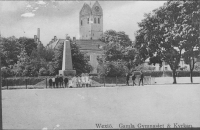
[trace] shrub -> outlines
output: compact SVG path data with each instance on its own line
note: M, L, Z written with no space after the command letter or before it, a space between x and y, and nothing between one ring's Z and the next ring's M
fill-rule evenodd
M44 68L42 68L44 67L40 68L39 72L39 76L44 76L48 75L48 71Z

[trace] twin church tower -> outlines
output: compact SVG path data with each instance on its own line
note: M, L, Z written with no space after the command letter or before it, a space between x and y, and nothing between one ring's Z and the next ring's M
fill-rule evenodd
M97 40L101 38L103 34L103 10L97 0L91 8L90 5L89 5L85 3L82 8L79 15L79 30L80 40Z

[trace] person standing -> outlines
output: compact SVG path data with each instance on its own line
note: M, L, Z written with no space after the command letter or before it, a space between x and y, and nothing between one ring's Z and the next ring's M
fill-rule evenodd
M82 84L81 83L81 76L78 76L78 84L80 88Z
M130 86L129 85L129 78L130 78L128 73L126 73L126 85Z
M89 85L89 76L87 72L85 75L85 82L87 88Z
M85 87L85 74L83 73L81 77L82 87Z
M76 75L76 87L79 88L79 84L78 75Z
M64 78L65 88L68 87L68 78L66 77Z
M59 78L57 74L55 80L56 88L58 88L59 80Z
M55 88L55 77L52 78L53 88Z
M50 77L49 82L49 88L52 88L52 79Z
M63 77L61 73L59 79L60 84L60 88L63 87Z
M141 81L142 83L142 87L144 85L143 82L144 75L143 74L142 69L140 72L140 76L139 85L140 86Z
M135 72L134 74L134 70L132 76L133 86L136 85L135 81L136 77Z

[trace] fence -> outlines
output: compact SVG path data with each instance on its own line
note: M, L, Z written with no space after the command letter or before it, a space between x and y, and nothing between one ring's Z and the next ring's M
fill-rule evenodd
M2 79L2 89L26 89L41 88L45 88L47 84L46 84L45 80L47 79L45 78L33 78L35 77L27 78L22 77L20 78L6 78Z
M117 77L93 77L92 79L97 82L101 84L105 84L105 86L108 85L106 86L111 86L108 84L121 85L125 85L126 83L126 77L119 77L115 76ZM153 78L150 76L144 76L144 80L143 81L145 85L149 85L154 83L154 78ZM135 83L138 84L139 84L139 82L140 76L138 75L136 75ZM129 85L132 85L133 83L132 78L131 80L131 76L129 80ZM95 86L94 84L93 86Z

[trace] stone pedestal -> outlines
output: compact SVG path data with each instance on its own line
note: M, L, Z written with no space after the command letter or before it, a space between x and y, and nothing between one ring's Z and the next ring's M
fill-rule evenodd
M63 56L62 66L62 70L59 70L59 75L62 74L64 76L75 76L76 74L76 70L73 70L72 63L71 49L70 42L71 41L67 40L65 41L64 41Z
M76 70L59 70L59 75L62 74L64 76L75 76L76 74Z

